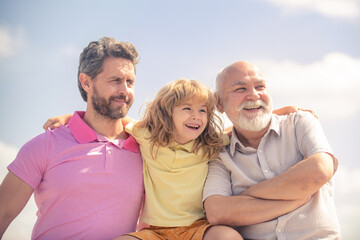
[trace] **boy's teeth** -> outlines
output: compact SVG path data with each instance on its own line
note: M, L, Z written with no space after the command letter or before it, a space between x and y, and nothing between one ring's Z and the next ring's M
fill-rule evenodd
M190 124L186 124L186 126L193 128L194 128L198 129L199 127L199 125Z

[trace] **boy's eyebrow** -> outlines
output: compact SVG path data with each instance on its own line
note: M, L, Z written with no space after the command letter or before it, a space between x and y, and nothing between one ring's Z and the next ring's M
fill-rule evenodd
M180 105L192 106L192 104L190 103L183 103L181 104ZM204 104L199 107L203 107L207 108L207 105L205 104Z

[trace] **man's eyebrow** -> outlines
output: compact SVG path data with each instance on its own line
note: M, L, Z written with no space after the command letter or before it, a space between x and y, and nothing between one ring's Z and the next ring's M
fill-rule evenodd
M243 81L238 81L234 83L233 82L232 86L238 86L236 85L244 86L248 84ZM264 80L258 80L254 83L257 84L264 84L267 82Z
M259 80L254 83L259 84L263 84L267 82L264 80Z
M133 76L123 76L116 75L108 77L108 79L118 79L123 80L121 79L130 80L135 80L135 77Z
M238 81L233 84L232 85L232 86L241 85L246 85L246 83L242 81Z

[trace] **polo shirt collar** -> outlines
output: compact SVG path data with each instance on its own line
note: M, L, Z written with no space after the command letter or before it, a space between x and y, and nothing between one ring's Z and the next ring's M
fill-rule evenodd
M195 144L195 140L193 140L185 144L180 144L176 142L172 142L170 145L171 148L176 149L183 149L187 151L188 152L192 152L194 144Z
M116 146L120 148L123 148L129 151L136 152L140 151L137 143L131 134L128 138L123 141L119 141L119 139L113 141L109 140L105 137L99 134L86 123L83 120L85 113L84 111L76 111L73 115L68 124L68 126L71 132L74 137L80 144L89 143L95 141L106 141L111 142Z
M244 145L240 142L237 136L237 133L234 127L233 126L230 142L230 152L233 157L237 148L241 151L243 152L248 151ZM280 134L280 120L276 117L275 116L277 115L272 114L270 125L268 130L264 137L270 133L271 131L275 133L279 138Z

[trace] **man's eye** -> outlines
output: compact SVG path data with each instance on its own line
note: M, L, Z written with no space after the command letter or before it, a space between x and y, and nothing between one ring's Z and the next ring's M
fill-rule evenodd
M242 87L241 88L237 88L233 91L236 92L242 92L246 91L246 88Z

